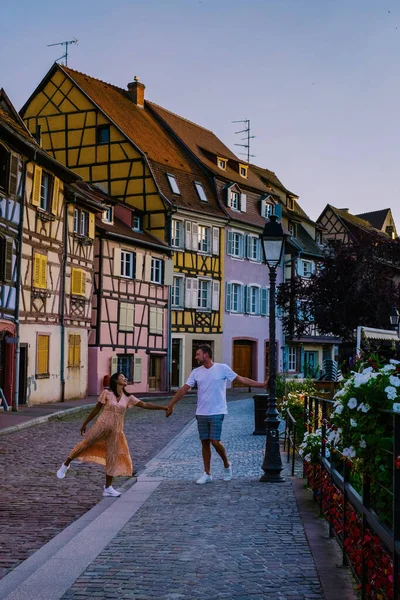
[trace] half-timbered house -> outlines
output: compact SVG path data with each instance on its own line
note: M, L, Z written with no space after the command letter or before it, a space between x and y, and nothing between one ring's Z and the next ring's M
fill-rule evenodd
M8 405L15 404L14 394L15 390L17 325L18 309L18 296L17 292L18 278L18 239L20 230L23 160L21 152L21 138L30 137L21 119L8 98L5 92L2 88L0 94L0 389L5 398Z
M241 375L255 379L263 379L268 369L269 347L269 278L268 269L263 259L261 245L259 238L271 209L275 210L277 201L270 197L267 186L253 173L248 164L241 160L224 145L213 132L202 127L154 104L148 104L163 125L175 135L182 145L203 168L214 183L219 203L228 219L225 229L224 260L224 312L223 361L232 365L234 370ZM278 357L280 357L282 330L280 321L277 320ZM278 281L281 281L282 270L278 268ZM283 362L278 359L278 369Z
M176 141L175 136L160 123L144 96L145 86L136 79L124 90L60 65L55 64L24 106L21 113L30 131L40 128L44 147L56 158L81 175L85 180L95 183L117 200L134 209L133 219L140 221L142 229L174 249L174 277L171 296L172 306L171 322L173 337L168 347L172 366L171 381L173 386L181 385L193 364L194 352L199 342L210 342L217 360L222 360L222 318L221 285L223 273L224 226L227 221L226 213L220 208L213 183L200 164Z
M298 200L298 196L285 187L274 172L251 164L252 169L268 188L271 202L278 202L282 208L282 222L288 233L285 249L283 281L287 281L297 277L307 280L317 269L323 255L324 240L321 226L311 220L301 207ZM324 360L336 358L338 349L341 339L334 336L320 334L315 325L310 325L305 333L298 337L295 331L289 331L284 335L283 356L283 370L290 376L300 375L308 377L314 377L318 376ZM301 312L301 306L296 306L295 309Z

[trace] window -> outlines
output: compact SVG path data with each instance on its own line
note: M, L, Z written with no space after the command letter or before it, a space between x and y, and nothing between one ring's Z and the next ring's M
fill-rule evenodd
M151 272L150 279L152 283L161 284L162 284L162 280L163 262L161 259L153 258L151 260Z
M205 191L202 184L198 182L195 182L195 187L199 197L201 201L206 202L208 201Z
M235 210L239 210L239 204L240 196L238 192L232 191L230 193L230 207Z
M81 269L76 268L72 268L71 273L71 293L75 295L85 296L86 292L86 272Z
M81 339L80 335L76 334L70 334L68 337L68 367L80 367L81 359Z
M296 352L296 347L288 347L288 371L292 371L292 372L296 371L296 364L297 362L296 357L297 359Z
M236 313L242 312L242 285L240 284L232 284L231 291L231 304L230 308L231 312Z
M36 377L45 378L49 378L49 347L50 335L37 334L36 361Z
M287 199L287 207L289 210L293 210L294 208L294 198L289 196Z
M227 159L222 159L224 158L217 157L217 164L220 169L225 170L226 170L227 166Z
M113 221L114 211L112 206L107 206L105 210L103 212L102 221L106 223L111 223L112 225Z
M183 308L184 304L184 277L173 276L173 283L171 293L172 291L172 306L176 308Z
M250 286L248 288L248 314L259 315L260 313L260 287Z
M310 277L311 277L313 270L313 265L312 261L306 260L302 260L303 272L303 277L309 278Z
M149 323L149 333L156 334L158 335L163 334L163 319L164 309L152 306L150 306Z
M90 218L89 213L85 211L75 207L74 212L74 233L86 237L89 235L89 226ZM93 219L93 225L94 223L94 215L92 215Z
M6 147L0 144L0 191L11 196L15 196L17 195L19 179L19 156L9 151Z
M228 231L228 248L227 253L232 256L240 258L243 258L244 254L244 238L243 234L236 232Z
M110 141L110 126L108 125L101 125L96 127L96 144L100 145L103 144L108 144Z
M131 355L118 355L117 358L117 369L118 373L120 373L124 374L128 381L132 381L132 368L133 356Z
M259 261L261 260L261 242L259 238L254 236L249 235L247 239L248 239L248 249L247 256L250 260Z
M51 207L54 180L53 176L44 171L42 173L41 181L40 198L40 202L39 207L44 211L50 211Z
M134 326L134 304L126 302L119 302L119 330L127 332L133 332Z
M211 307L211 281L207 280L199 279L198 286L198 308L200 309L209 310Z
M5 282L12 281L13 277L13 259L14 255L13 248L13 241L5 239L4 237L0 235L0 281Z
M171 189L174 194L179 194L180 196L180 190L175 176L170 174L167 174L168 181Z
M43 289L47 289L47 256L34 252L33 271L33 286L37 288Z
M316 243L320 245L324 244L323 243L322 232L317 230L316 233L315 238L316 236Z
M183 247L183 222L172 219L172 232L171 245L174 247L179 248Z
M247 178L248 171L248 167L246 165L240 164L239 167L239 173L243 178Z
M211 229L212 228L198 225L198 251L205 253L210 253L211 247Z
M296 226L293 222L289 222L288 225L288 229L291 236L296 237Z
M134 271L135 253L121 250L121 277L124 277L134 279Z
M142 231L142 225L141 220L142 222L141 216L136 215L132 215L132 227L133 231L139 232Z

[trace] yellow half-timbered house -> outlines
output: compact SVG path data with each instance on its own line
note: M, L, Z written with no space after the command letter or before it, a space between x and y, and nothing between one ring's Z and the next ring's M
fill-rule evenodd
M132 228L139 222L145 231L174 248L174 276L170 294L172 335L169 341L170 380L173 387L181 385L192 368L195 349L200 342L211 343L216 360L222 359L222 305L221 298L223 271L224 226L227 221L226 214L219 204L212 179L205 172L198 161L194 160L157 119L144 98L145 86L136 79L124 89L106 83L61 65L55 64L23 107L21 113L29 130L40 134L43 147L58 160L79 174L84 180L94 183L117 200L133 208Z

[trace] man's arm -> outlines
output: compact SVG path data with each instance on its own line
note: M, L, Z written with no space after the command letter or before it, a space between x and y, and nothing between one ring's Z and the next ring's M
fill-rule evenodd
M249 378L238 376L233 380L245 387L266 388L268 387L269 377L263 382L259 382L251 379Z
M191 389L189 385L185 384L178 390L172 399L167 406L167 410L166 415L168 417L172 414L174 405L182 399L187 392Z

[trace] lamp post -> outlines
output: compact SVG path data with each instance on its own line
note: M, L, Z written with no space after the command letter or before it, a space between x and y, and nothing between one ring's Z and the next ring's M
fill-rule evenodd
M398 329L399 321L400 316L396 306L392 306L390 314L390 322L393 329L396 330Z
M265 225L263 232L260 236L264 253L264 257L269 269L269 280L270 284L269 303L269 393L265 422L266 426L266 439L265 454L262 469L264 473L260 478L261 482L279 483L284 481L281 472L283 468L280 451L278 412L276 406L276 374L277 370L276 359L276 271L281 259L286 236L281 225L277 220L277 215L270 215L269 220Z

